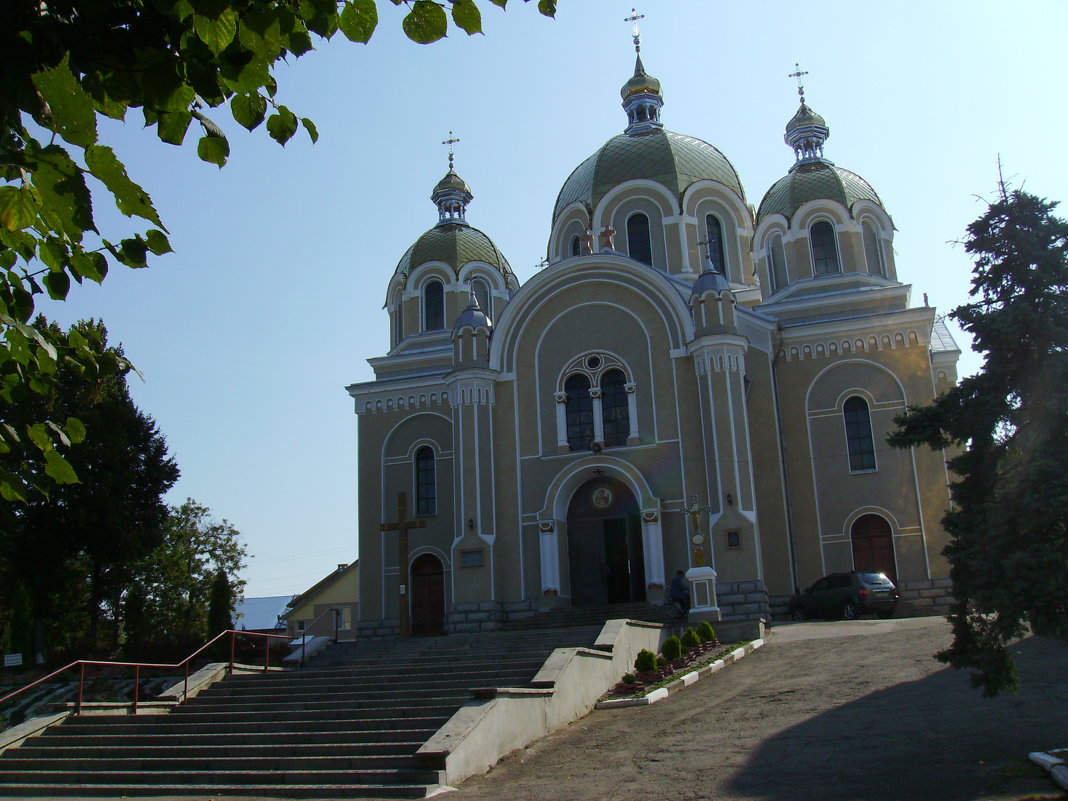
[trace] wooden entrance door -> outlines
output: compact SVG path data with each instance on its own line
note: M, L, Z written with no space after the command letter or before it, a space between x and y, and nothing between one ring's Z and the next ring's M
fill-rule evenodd
M897 581L892 532L889 522L880 515L868 514L857 519L852 526L851 533L854 567L855 571L885 573L896 585Z
M411 623L413 635L438 635L444 632L445 604L445 593L444 570L441 560L430 554L423 554L414 561L411 568Z
M571 596L572 605L581 606L645 601L644 551L642 543L638 504L628 487L615 480L603 478L586 483L576 492L569 507L567 525Z

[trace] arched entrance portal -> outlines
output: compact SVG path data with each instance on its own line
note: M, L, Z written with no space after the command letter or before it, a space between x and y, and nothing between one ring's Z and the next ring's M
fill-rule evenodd
M581 486L572 497L567 513L567 529L572 606L581 606L642 601L646 600L644 559L638 503L630 489L620 482L609 478L597 478Z
M430 554L423 554L414 561L411 568L411 626L413 635L437 635L443 633L445 613L445 593L444 570L442 563L438 558Z
M891 525L881 515L867 514L858 518L851 527L851 534L854 568L858 571L885 573L896 585L897 581Z

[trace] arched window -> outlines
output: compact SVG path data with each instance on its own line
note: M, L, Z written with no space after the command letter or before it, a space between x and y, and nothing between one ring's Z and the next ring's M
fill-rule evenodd
M579 256L581 252L581 238L576 234L570 239L570 254L573 258Z
M786 260L782 236L777 233L770 237L768 245L768 253L769 275L772 285L772 291L776 292L784 288L789 282L786 266Z
M855 472L876 469L875 453L868 404L862 397L854 396L846 400L843 408L850 470Z
M708 253L709 258L715 271L726 275L726 265L722 224L719 218L709 213L706 217L706 229Z
M837 250L835 233L832 224L824 220L820 220L811 226L810 235L814 275L832 274L841 272Z
M648 265L652 266L652 254L649 219L644 213L634 213L626 221L628 253L631 258Z
M434 453L432 448L428 446L423 446L416 453L415 462L416 515L429 516L436 514L436 470Z
M590 450L594 436L593 403L590 393L590 382L586 376L578 374L570 376L565 382L564 389L567 395L566 414L566 428L568 445L572 451Z
M443 285L440 281L434 280L426 284L424 290L424 331L443 330L444 326L444 290Z
M862 224L863 236L866 258L869 274L885 276L886 272L885 263L881 241L875 226L870 220L865 220Z
M490 298L490 293L489 286L485 279L481 278L473 278L470 282L473 291L480 308L488 317L491 317Z
M601 377L600 382L602 393L602 413L604 442L607 447L623 446L627 444L630 428L628 397L625 390L625 376L620 370L610 370Z
M402 340L404 336L403 321L404 323L403 312L403 292L398 290L395 299L394 326L394 345L398 345Z

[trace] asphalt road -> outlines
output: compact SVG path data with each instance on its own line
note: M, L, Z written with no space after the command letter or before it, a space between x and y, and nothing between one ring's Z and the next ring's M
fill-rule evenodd
M563 801L567 799L767 801L964 801L1025 798L1030 793L1061 799L1054 782L1026 759L1028 752L1068 746L1068 646L1030 637L1012 648L1023 678L1019 694L985 700L969 686L968 674L947 668L931 657L951 640L949 626L941 617L885 621L817 622L778 626L766 646L735 665L652 706L597 711L532 746L508 756L485 776L469 779L455 791L437 797L451 801Z

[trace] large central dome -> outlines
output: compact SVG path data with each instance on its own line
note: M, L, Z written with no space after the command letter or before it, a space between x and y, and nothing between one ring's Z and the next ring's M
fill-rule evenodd
M712 180L727 186L744 199L744 191L736 170L720 150L701 139L660 129L638 135L625 133L614 137L576 168L562 187L555 205L553 217L554 221L565 207L578 200L592 209L614 187L629 180L642 179L658 182L679 198L691 184L701 180Z

